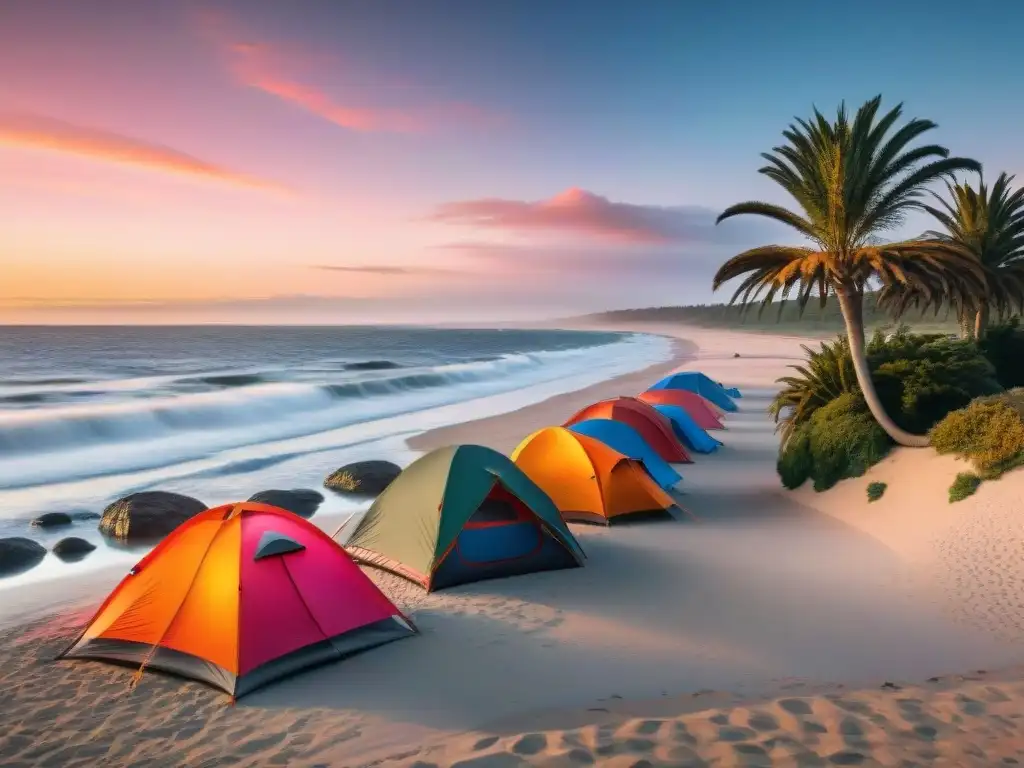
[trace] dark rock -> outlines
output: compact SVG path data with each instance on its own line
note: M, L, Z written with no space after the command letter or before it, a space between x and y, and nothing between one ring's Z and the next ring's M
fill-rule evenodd
M284 490L272 489L259 492L250 497L247 501L270 505L284 509L304 518L309 518L314 514L324 499L324 495L315 490L301 489Z
M52 528L72 525L73 521L69 514L62 512L50 512L40 515L31 521L31 526L43 528Z
M96 549L95 545L84 539L76 537L67 537L59 541L53 546L52 551L54 555L64 562L74 562L82 559L89 553Z
M327 477L324 483L325 487L335 492L369 496L376 496L383 492L401 472L402 468L392 462L377 460L372 460L353 463L343 466Z
M159 491L146 491L128 495L105 508L99 524L99 531L106 537L122 544L148 544L160 540L181 524L207 508L201 501L181 494Z
M738 353L734 353L733 358L739 358L741 357L740 353L736 352Z
M68 512L69 517L74 521L84 521L97 520L101 519L102 515L96 512L83 510Z
M0 538L0 576L9 576L24 572L37 565L46 555L46 548L31 539L21 537L11 537L7 538Z

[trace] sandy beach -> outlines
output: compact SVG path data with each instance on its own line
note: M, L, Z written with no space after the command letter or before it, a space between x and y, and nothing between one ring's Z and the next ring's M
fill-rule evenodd
M102 594L75 594L75 608L2 630L0 765L9 766L495 766L684 766L779 765L989 766L1023 761L1024 664L1024 574L1019 567L1021 474L1012 474L953 507L944 498L952 465L928 451L896 452L868 474L823 494L783 491L774 470L778 439L765 412L778 377L801 356L802 338L650 326L636 329L680 337L671 362L506 414L428 432L408 441L415 451L458 442L480 443L508 452L531 431L563 420L593 400L639 392L670 369L699 369L743 392L739 412L727 416L722 449L682 466L681 501L699 519L606 529L572 526L588 556L587 567L471 584L430 594L399 578L370 572L388 596L419 625L421 635L282 681L229 706L223 693L152 672L130 692L131 671L97 663L53 663ZM869 509L863 486L886 477L892 490Z

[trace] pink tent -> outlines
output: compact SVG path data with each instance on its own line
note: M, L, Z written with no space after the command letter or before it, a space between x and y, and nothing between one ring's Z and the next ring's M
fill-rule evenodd
M284 509L248 502L205 510L177 528L128 573L63 657L104 659L160 669L214 685L237 697L305 668L341 658L414 633L416 629L331 538L314 525Z

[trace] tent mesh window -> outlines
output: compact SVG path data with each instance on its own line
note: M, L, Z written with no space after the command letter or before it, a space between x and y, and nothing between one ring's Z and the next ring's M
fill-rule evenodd
M509 501L502 499L489 498L485 499L469 520L471 524L513 523L521 520L522 516L516 505Z

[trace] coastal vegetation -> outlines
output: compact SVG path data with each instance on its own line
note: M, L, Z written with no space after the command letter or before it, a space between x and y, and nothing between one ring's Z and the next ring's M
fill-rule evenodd
M879 500L884 494L887 488L887 484L884 482L876 482L878 481L869 483L866 490L869 503Z
M828 489L841 479L860 476L893 446L928 447L970 459L980 473L978 482L1024 462L1024 420L1019 397L1004 390L1024 385L1024 335L1013 316L1024 308L1024 190L1012 188L1013 177L1003 173L990 188L985 182L978 162L952 154L940 144L915 143L938 126L920 118L903 121L902 105L882 113L880 96L863 104L851 119L842 103L832 121L816 109L810 119L796 119L783 134L784 141L765 154L761 173L781 187L796 204L793 209L762 201L739 202L719 214L718 223L742 214L766 218L788 226L805 244L756 246L727 260L712 277L714 290L738 280L730 302L742 314L751 307L791 310L800 318L811 302L824 310L834 296L845 333L814 350L805 346L806 362L778 382L783 386L769 409L782 435L777 469L784 486L792 489L811 479L816 490ZM960 334L911 333L905 325L890 335L878 327L869 342L866 300L870 295L875 311L897 321L912 310L955 319ZM940 226L908 241L884 242L882 234L903 223L908 212L928 213ZM956 495L973 493L972 480L958 480ZM977 173L977 184L956 181L959 172ZM945 183L945 197L930 188L937 182Z
M954 503L962 500L972 495L976 492L982 481L978 475L968 472L962 472L957 475L949 489L949 502Z
M723 302L719 303L655 307L611 311L593 315L588 318L598 322L632 324L641 323L682 325L690 327L716 329L734 329L754 332L781 333L812 338L830 338L846 328L837 302L828 302L824 307L817 304L802 306L797 299L776 299L759 312L748 312L746 308ZM959 334L959 328L956 316L948 306L937 313L907 311L900 320L915 331L933 333ZM877 292L866 291L863 315L866 333L892 326L893 321L890 312L877 303Z
M986 480L1024 462L1024 389L1005 389L1017 374L1017 367L1004 368L1004 380L992 361L1006 358L1006 349L1024 345L1024 332L1014 323L992 327L986 346L969 339L953 339L937 334L913 334L904 326L891 333L877 332L866 346L867 361L882 404L902 428L928 434L937 452L954 454L970 461ZM874 424L855 377L847 339L839 336L815 349L805 346L806 362L792 366L794 374L778 380L782 387L768 408L781 434L778 470L783 486L794 489L810 479L817 490L826 490L842 479L859 476L886 454L894 442L885 434L868 428L864 421Z
M1010 186L1014 177L1001 173L992 187L987 187L979 173L977 189L968 183L946 183L949 200L933 192L938 206L923 206L943 227L944 231L929 231L924 235L954 243L971 254L984 271L985 290L964 303L956 296L950 296L965 336L983 339L994 311L1002 318L1024 305L1024 188L1013 190Z
M712 280L715 289L735 279L741 279L731 300L744 307L758 302L763 308L777 296L786 298L794 292L801 307L815 298L821 306L834 295L843 316L853 369L866 406L881 428L897 443L908 446L927 446L928 436L909 432L890 417L875 387L867 360L863 312L865 291L873 281L880 286L877 300L897 317L911 307L937 310L944 304L965 308L986 290L983 269L971 251L952 238L926 237L898 242L882 242L879 235L901 223L909 211L922 209L921 199L928 185L960 171L981 171L980 163L963 157L951 157L948 149L937 144L911 145L937 126L929 120L912 119L900 125L902 105L881 114L881 96L866 102L851 119L842 103L833 122L816 110L810 120L799 119L783 133L785 143L762 155L767 163L759 171L782 187L799 206L796 211L771 203L752 200L731 206L719 215L718 222L740 215L757 215L789 226L810 245L767 245L747 250L723 263Z

